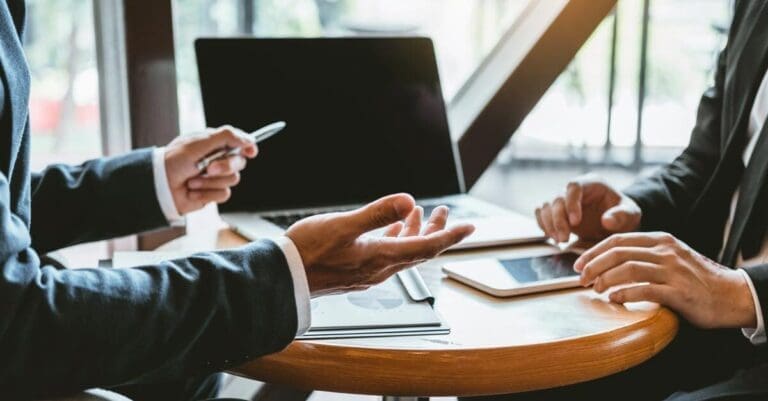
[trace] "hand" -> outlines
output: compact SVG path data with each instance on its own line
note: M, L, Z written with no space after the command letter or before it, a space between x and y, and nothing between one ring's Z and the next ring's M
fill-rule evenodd
M223 126L203 134L180 136L167 145L165 156L166 174L177 210L182 215L201 208L211 202L221 203L229 199L231 193L229 189L240 181L240 172L246 165L246 159L253 159L259 153L256 145L251 142L243 131L229 126ZM209 165L204 174L197 169L196 163L206 156L223 147L233 148L242 147L242 156L233 156L213 162Z
M610 300L618 303L642 301L651 301L667 306L676 311L693 324L703 328L748 328L757 326L755 307L748 284L741 273L720 265L697 252L668 233L631 233L614 235L585 252L575 263L574 269L581 272L582 285L593 284L594 290L601 293L614 286L641 283L648 283L619 289L610 294Z
M538 224L547 236L559 242L567 242L572 232L576 234L580 239L588 241L598 241L614 233L628 232L637 230L640 226L641 210L634 201L594 176L585 176L572 181L567 185L566 194L558 197L550 203L545 203L535 211Z
M300 221L289 228L286 234L295 244L304 263L311 295L316 296L364 289L382 282L395 273L434 257L471 234L475 228L470 225L462 225L447 229L445 227L449 210L445 207L436 208L425 228L421 231L421 208L416 207L413 198L405 194L397 194L382 198L362 208L344 213L336 213L314 216ZM363 234L387 226L385 237L362 236Z

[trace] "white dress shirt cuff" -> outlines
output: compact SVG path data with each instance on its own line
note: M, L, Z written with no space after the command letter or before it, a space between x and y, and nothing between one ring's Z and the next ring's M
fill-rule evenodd
M298 321L297 332L297 336L306 333L310 327L311 323L311 315L310 294L306 274L301 256L292 240L286 236L282 236L274 241L280 247L284 254L293 280L297 315Z
M165 147L158 147L153 150L152 158L154 186L160 208L167 221L171 224L177 224L183 222L183 218L179 213L176 207L167 177L165 165Z
M757 326L753 329L742 329L743 335L749 339L752 344L757 345L766 343L766 333L764 320L762 310L756 290L752 281L744 269L738 269L747 281L752 297L755 306Z

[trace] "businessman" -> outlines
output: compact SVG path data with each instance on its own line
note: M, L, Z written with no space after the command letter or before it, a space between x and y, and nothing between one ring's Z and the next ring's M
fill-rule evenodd
M712 400L717 399L765 399L768 395L768 356L765 351L765 323L768 310L768 181L768 73L768 1L735 1L735 14L726 48L720 54L714 86L703 94L689 146L675 160L650 177L641 179L621 193L593 176L577 179L568 185L564 194L536 210L539 225L556 241L568 241L571 232L588 241L601 241L578 259L574 268L581 273L581 283L602 293L608 291L613 302L653 301L671 308L686 321L673 345L647 364L596 383L540 393L527 394L528 398L586 397L589 393L632 399Z
M198 136L178 138L165 148L138 150L123 156L90 161L76 167L55 165L36 175L29 172L29 75L21 45L24 29L25 5L23 0L0 0L0 399L19 400L68 395L92 387L111 388L136 400L191 400L215 396L217 372L283 348L310 325L309 297L367 288L402 269L436 255L472 232L468 225L446 230L447 208L438 208L422 230L420 210L409 195L390 195L356 211L311 217L292 226L282 239L258 241L230 251L197 254L191 257L130 269L59 269L45 262L44 253L77 243L120 236L160 227L207 203L225 201L247 159L255 157L257 150L240 131L227 126ZM212 164L203 175L194 166L200 158L223 146L244 148L244 158L234 157ZM388 225L386 237L365 238L364 233Z

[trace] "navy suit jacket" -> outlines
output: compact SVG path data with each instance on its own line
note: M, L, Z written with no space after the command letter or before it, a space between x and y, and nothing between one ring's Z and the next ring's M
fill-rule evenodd
M754 250L766 240L768 187L768 123L764 126L745 174L749 182L741 184L739 202L747 206L743 210L749 213L735 213L731 232L732 240L737 246L729 252L722 252L725 223L733 193L740 178L729 166L728 158L740 158L744 148L749 115L762 79L768 69L768 2L761 0L738 0L735 5L735 11L726 48L720 54L714 84L701 98L697 119L689 144L680 156L652 176L638 181L625 191L643 209L642 228L646 230L661 230L673 233L703 254L728 266L735 267L737 253L732 251L741 249L749 242ZM768 322L768 264L746 269L754 284L759 297L765 321ZM759 228L751 233L745 229L749 223Z
M273 242L261 241L228 252L204 253L185 259L132 269L89 269L61 270L42 264L39 254L72 244L121 236L166 225L154 191L150 150L139 150L123 156L90 161L76 167L55 165L38 174L29 173L29 125L28 121L29 75L21 44L24 29L25 7L23 0L2 0L0 6L0 398L23 399L64 394L91 387L171 380L215 372L267 353L278 351L294 339L297 323L292 279L283 254Z

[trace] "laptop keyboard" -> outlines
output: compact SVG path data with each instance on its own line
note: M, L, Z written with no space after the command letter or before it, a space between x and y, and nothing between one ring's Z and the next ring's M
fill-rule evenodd
M298 221L308 217L323 213L343 212L351 209L346 209L326 210L311 210L295 211L277 214L267 215L260 216L270 222L284 229L286 229ZM448 206L450 210L449 217L456 219L463 219L481 217L480 213L451 204L431 204L429 205L421 205L424 210L424 218L428 219L434 209L441 205Z

